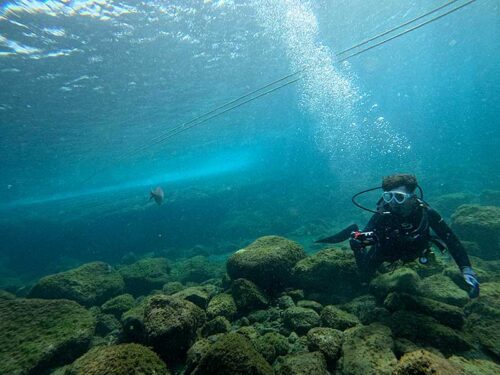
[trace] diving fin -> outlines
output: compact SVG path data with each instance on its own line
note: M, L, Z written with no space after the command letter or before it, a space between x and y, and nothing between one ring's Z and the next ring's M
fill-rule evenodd
M358 231L359 229L358 225L356 224L351 224L351 225L334 235L324 238L315 241L315 243L339 243L344 241L348 239L353 231Z

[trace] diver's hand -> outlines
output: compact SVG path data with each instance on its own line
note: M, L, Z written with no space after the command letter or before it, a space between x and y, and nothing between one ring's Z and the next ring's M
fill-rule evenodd
M363 243L359 240L352 237L351 237L349 241L350 246L353 251L359 251L364 248L364 247Z
M472 298L476 298L479 296L480 290L480 284L475 273L472 269L471 267L463 267L461 271L464 278L465 282L471 286L471 288L469 292L469 297Z

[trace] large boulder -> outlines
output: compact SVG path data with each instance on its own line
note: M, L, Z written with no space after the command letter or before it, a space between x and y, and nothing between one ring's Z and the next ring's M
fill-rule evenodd
M496 259L500 258L500 207L494 206L463 205L456 210L452 217L452 228L461 239L475 242L479 245L480 253L475 255L485 259Z
M245 279L237 279L232 283L231 292L237 307L240 312L247 312L264 308L268 305L269 302L267 297L260 289L257 285L250 281Z
M51 368L70 363L87 350L94 332L95 321L91 313L73 301L63 300L17 299L13 300L0 300L0 374L39 374Z
M392 292L403 292L412 294L418 291L420 282L420 278L414 270L406 267L400 267L391 272L382 274L373 279L370 283L370 292L376 296L382 302L388 294Z
M294 283L309 295L313 294L318 298L324 303L341 303L351 299L359 294L360 282L357 272L357 267L352 253L338 249L331 248L320 251L313 255L299 261L294 267L293 272Z
M292 269L297 262L306 256L304 251L300 245L292 241L282 237L274 236L266 236L258 239L247 247L236 252L229 258L226 265L228 275L233 279L245 278L252 281L260 287L269 292L273 292L278 291L290 284L291 279Z
M308 349L312 352L319 351L325 356L329 369L334 369L336 362L340 357L343 337L343 333L340 331L332 328L324 327L311 328L307 334Z
M172 266L171 278L182 283L187 283L192 282L197 283L201 283L211 279L220 279L224 274L224 268L223 263L209 261L205 256L198 255L175 263Z
M234 299L232 295L227 293L220 293L211 298L208 304L206 312L209 318L213 318L217 316L222 316L230 320L234 318L237 313L237 307Z
M468 294L454 283L451 279L443 274L438 274L423 279L420 285L419 292L422 296L455 306L463 307L469 300Z
M406 310L419 312L433 317L438 321L443 324L459 330L464 324L465 320L463 310L458 307L423 297L416 296L404 293L391 293L385 298L384 305L389 311Z
M340 368L343 375L390 375L398 362L393 352L394 342L389 328L380 324L374 323L368 326L359 326L349 329L344 332L344 338L342 346L343 357L340 361Z
M466 373L462 372L460 368L451 363L446 359L425 350L417 350L403 355L394 371L393 375L407 375L411 374L426 375L433 375L437 374L442 375L466 375Z
M273 332L268 332L261 336L258 336L251 340L253 344L256 349L269 363L273 363L275 359L279 356L283 356L289 353L289 343L287 338L280 334L272 331Z
M468 193L461 192L459 193L452 193L439 196L434 199L430 202L433 208L437 210L443 217L449 218L458 207L462 205L472 203L474 200L474 196Z
M313 352L311 353L301 353L288 355L282 358L276 372L276 375L302 375L306 374L323 375L329 375L330 373L327 369L327 364L323 354L320 352Z
M208 300L208 294L205 288L201 287L189 287L173 294L173 297L175 297L187 300L195 304L199 307L203 309L207 306Z
M392 318L389 322L391 328L394 335L399 338L405 338L422 345L428 345L436 348L440 350L444 353L454 353L466 351L472 348L470 343L463 333L441 324L432 317L409 311L401 310L392 314Z
M360 324L359 319L354 315L350 313L340 309L333 305L328 305L322 309L320 314L323 326L336 329L342 331Z
M124 282L120 274L109 265L102 262L95 262L85 264L75 269L47 276L39 280L31 290L29 294L29 298L58 299L68 299L73 300L85 306L100 305L107 300L123 292Z
M124 294L113 298L104 303L101 307L102 312L113 315L119 319L124 312L129 310L135 306L135 299L129 294Z
M144 312L144 326L147 343L152 346L161 357L168 361L175 361L183 359L187 351L196 339L196 333L198 329L202 327L206 319L205 312L194 304L188 301L170 296L158 295L150 298L145 307Z
M317 327L321 325L321 319L319 315L314 310L306 308L298 307L290 307L284 311L283 316L283 321L286 327L291 330L301 335L306 333L312 328Z
M273 375L273 369L259 353L255 349L250 341L243 336L237 333L229 333L221 337L212 345L208 349L199 362L196 367L191 373L193 375L245 375L249 374L256 375Z
M500 374L500 365L488 360L482 359L466 359L462 357L458 356L452 356L447 360L456 367L460 369L467 375L483 375Z
M171 268L166 258L146 258L129 265L122 266L119 271L125 282L127 292L132 294L135 296L146 295L155 289L162 289L163 285L169 281L169 276Z
M132 343L130 344L125 344L106 346L99 346L94 348L74 362L64 373L66 375L100 375L104 374L109 375L139 374L144 375L169 375L170 373L166 366L154 352L148 348L138 344Z
M366 325L377 321L382 322L387 320L390 316L390 312L386 309L378 305L375 296L367 294L357 297L346 303L341 306L342 309L358 317L361 323Z

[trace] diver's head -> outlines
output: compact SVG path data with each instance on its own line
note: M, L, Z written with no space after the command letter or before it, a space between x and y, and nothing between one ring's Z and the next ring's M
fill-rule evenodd
M383 178L382 185L383 192L381 200L384 209L401 216L408 216L413 213L415 209L418 205L418 201L415 192L418 184L415 176L407 174L398 174L389 176Z

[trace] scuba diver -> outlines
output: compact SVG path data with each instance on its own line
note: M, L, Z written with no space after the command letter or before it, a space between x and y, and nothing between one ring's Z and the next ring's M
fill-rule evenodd
M315 241L321 243L337 243L349 239L359 271L366 278L371 277L383 262L394 262L398 260L405 262L413 261L418 258L421 264L427 264L431 255L430 244L434 243L442 252L447 249L460 269L465 281L470 287L469 297L474 298L479 296L479 281L472 267L465 249L459 240L437 211L431 208L423 199L423 192L418 184L415 176L407 174L397 174L383 178L382 187L383 192L381 197L378 201L376 211L363 207L354 199L358 196L381 187L365 190L353 196L352 200L355 205L363 209L374 213L363 231L359 231L358 225L354 224L335 235ZM414 192L418 188L420 192L420 197ZM430 234L430 228L434 232L436 236Z

